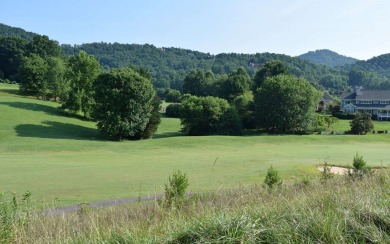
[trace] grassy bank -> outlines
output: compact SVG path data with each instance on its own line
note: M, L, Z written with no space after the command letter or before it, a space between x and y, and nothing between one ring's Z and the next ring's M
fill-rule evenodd
M23 225L16 225L13 240L19 243L177 243L390 243L390 171L383 171L366 178L353 180L347 176L332 178L325 183L319 179L305 180L298 180L294 183L283 185L280 189L269 190L259 185L229 190L221 190L214 193L193 196L187 198L183 207L179 209L164 209L154 202L129 205L107 209L93 210L86 207L76 213L57 216L35 216Z

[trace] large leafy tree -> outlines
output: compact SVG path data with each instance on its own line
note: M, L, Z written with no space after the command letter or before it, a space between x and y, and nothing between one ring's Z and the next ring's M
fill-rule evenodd
M272 133L305 133L309 131L313 125L315 110L321 94L308 82L304 79L298 78L292 75L280 75L268 78L267 78L255 94L255 108L256 114L260 127Z
M276 76L280 74L289 74L289 72L287 66L281 62L276 60L265 63L263 67L255 73L254 81L255 89L261 86L266 79L270 77Z
M45 77L48 83L48 89L49 87L51 97L52 97L56 102L58 97L61 101L65 100L68 94L69 90L69 83L65 76L67 68L66 64L63 59L62 59L58 57L50 57L46 60L47 64L47 68L46 77Z
M0 37L0 68L5 78L10 79L17 80L16 76L18 72L19 67L21 64L26 52L26 47L29 42L25 40L18 37Z
M46 76L48 68L46 61L38 55L33 54L30 56L24 58L22 63L19 69L19 72L21 77L20 90L22 94L29 95L37 96L37 98L42 97L42 99L45 99L49 92L49 85L47 81Z
M120 69L113 69L109 72L100 74L97 78L94 84L94 98L96 103L93 116L97 121L97 125L100 130L108 135L117 139L122 140L127 138L132 139L136 139L145 138L145 131L150 124L153 113L156 107L155 93L151 81L135 70L130 68L122 68ZM152 122L156 124L155 117Z
M62 101L63 105L62 108L67 109L74 113L82 111L85 117L89 117L92 111L92 107L94 102L93 97L93 83L96 78L100 72L100 66L96 59L92 56L88 55L85 51L80 51L77 56L71 56L68 61L68 72L66 77L69 81L69 86L70 86L68 95L64 101Z
M187 94L182 98L182 102L180 110L180 114L181 124L184 126L182 130L190 135L228 134L233 135L241 133L241 121L235 109L229 105L229 103L224 99L210 96L204 97L200 97L192 96Z
M238 96L243 94L250 89L251 85L251 79L244 68L240 66L240 68L234 71L230 74L229 74L227 79L224 83L223 88L223 97L231 101Z
M45 59L45 58L50 57L65 57L63 52L57 41L51 40L50 40L48 36L42 35L36 35L38 36L34 36L33 40L27 45L27 50L28 54L35 54Z
M183 94L187 93L191 94L195 96L206 96L208 93L207 89L214 77L212 72L210 71L205 74L204 72L198 69L199 70L192 70L185 78L183 84Z

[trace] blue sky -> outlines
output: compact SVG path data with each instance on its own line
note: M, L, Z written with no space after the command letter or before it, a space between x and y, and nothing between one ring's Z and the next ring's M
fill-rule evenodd
M329 49L345 55L361 59L367 59L390 52L390 1L386 0L191 0L112 0L108 1L94 0L68 0L64 1L32 0L1 0L1 8L0 23L22 28L26 30L46 35L62 44L78 44L103 41L125 43L152 44L158 47L178 47L216 54L224 52L249 53L265 52L280 53L294 56L318 49Z

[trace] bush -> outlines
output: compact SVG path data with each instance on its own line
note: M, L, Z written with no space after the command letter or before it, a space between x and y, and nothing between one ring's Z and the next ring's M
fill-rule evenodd
M359 177L361 178L372 173L372 169L366 165L366 161L363 158L363 156L359 156L357 152L353 160L353 169L348 171L348 175L354 177L354 178Z
M336 112L331 114L333 115L333 116L339 119L348 120L354 119L356 115L357 114L352 113Z
M165 96L165 101L167 102L171 102L176 103L180 102L181 96L181 95L180 91L172 89L168 89Z
M268 170L265 178L264 183L270 188L276 187L281 185L282 183L282 179L279 175L279 172L271 166Z
M165 192L164 197L163 206L168 207L166 208L176 207L180 208L183 202L184 197L186 192L186 190L189 184L188 179L185 173L183 173L180 171L175 171L169 179L167 184L165 184Z
M371 115L367 113L357 113L355 117L350 123L351 129L351 133L358 135L365 134L370 131L373 130L374 127L371 119Z
M221 117L219 126L217 128L217 134L226 135L242 135L242 125L241 120L235 108L230 107Z
M209 96L207 97L198 97L189 95L185 95L182 100L182 103L180 109L180 119L183 126L183 131L191 135L211 135L215 134L226 135L236 135L241 133L241 121L235 109L230 106L228 102L224 99Z
M173 103L171 104L166 107L166 111L165 112L166 116L174 118L179 118L180 116L180 104L178 103Z

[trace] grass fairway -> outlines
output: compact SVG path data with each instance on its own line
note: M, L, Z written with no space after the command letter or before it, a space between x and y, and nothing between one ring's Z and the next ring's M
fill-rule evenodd
M57 103L19 96L15 85L0 84L0 192L12 191L21 194L27 190L31 191L35 200L51 204L61 205L159 193L163 192L164 184L173 170L181 170L187 173L190 181L190 191L202 191L233 187L243 184L262 183L267 169L271 164L279 170L283 178L292 180L303 175L317 175L316 165L325 162L341 165L352 164L352 159L358 151L367 161L371 166L390 165L388 150L390 143L390 134L358 136L347 135L337 136L333 135L323 136L316 135L298 136L245 136L241 137L219 136L198 137L180 136L180 120L170 118L163 118L157 134L151 140L116 142L106 141L100 135L93 122L85 121L69 117L57 109ZM386 123L382 126L390 128L390 124Z

